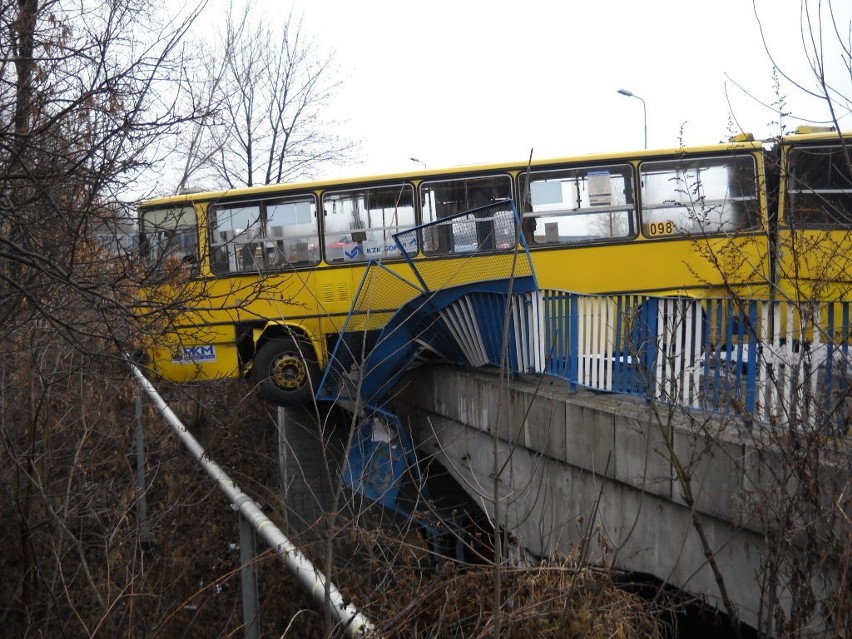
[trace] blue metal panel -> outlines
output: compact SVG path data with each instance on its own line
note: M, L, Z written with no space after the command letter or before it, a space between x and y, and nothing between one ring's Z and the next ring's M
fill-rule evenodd
M578 351L577 346L579 342L579 330L578 297L575 295L570 295L568 299L569 304L568 321L569 349L569 359L568 380L572 387L576 387L579 379L579 359L577 355Z
M550 296L550 304L546 307L553 315L546 315L545 322L551 329L547 345L552 351L551 363L553 374L568 380L572 380L572 370L574 374L573 381L576 382L576 368L572 369L572 363L576 361L576 357L573 353L572 349L577 340L576 330L572 333L571 313L574 306L573 297L569 294L564 292Z
M750 301L748 304L748 335L747 335L749 346L746 365L747 377L746 385L747 389L746 398L746 411L751 414L755 413L757 406L757 379L758 365L757 358L759 347L753 331L753 327L757 326L758 316L758 307L756 302ZM745 335L741 341L746 341Z
M398 498L404 477L409 471L419 484L420 470L411 438L397 416L387 411L377 410L372 412L358 425L345 465L343 476L346 485L371 500L390 508L399 509Z
M347 460L344 476L345 484L373 501L390 506L395 504L404 468L404 455L397 444L375 438L373 431L373 419L362 422L357 432Z
M504 339L504 321L507 317L506 308L511 302L511 298L508 294L504 295L493 295L475 294L470 297L477 321L480 336L485 348L489 364L499 366L501 362L502 348Z

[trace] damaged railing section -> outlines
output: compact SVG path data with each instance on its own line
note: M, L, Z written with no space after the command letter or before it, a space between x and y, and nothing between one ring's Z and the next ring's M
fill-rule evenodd
M319 399L357 401L362 406L383 407L399 379L414 366L429 362L443 362L464 366L505 365L513 371L534 372L543 370L542 348L539 340L541 320L536 293L528 290L508 295L503 282L492 282L437 291L417 298L403 307L379 334L348 334L340 339L320 387ZM518 288L529 288L530 282L519 283Z
M320 400L354 402L363 407L383 408L394 385L409 368L430 360L475 366L506 363L513 370L535 371L542 369L541 349L537 342L540 327L539 304L528 299L537 287L530 256L517 232L521 220L512 200L503 200L394 234L394 239L406 263L369 263L316 395ZM416 259L409 247L419 247L426 256Z

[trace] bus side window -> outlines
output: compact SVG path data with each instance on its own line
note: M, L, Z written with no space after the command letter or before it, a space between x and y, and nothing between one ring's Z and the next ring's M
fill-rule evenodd
M436 254L468 253L478 251L508 250L514 247L515 239L514 219L492 207L473 213L473 220L466 222L459 220L452 224L439 222L441 220L463 212L476 209L496 202L512 199L512 179L508 174L482 177L425 182L421 184L421 207L424 223L435 223L427 229L423 239L424 253Z
M266 268L274 270L300 265L307 266L316 264L320 258L320 251L315 198L311 195L265 203L265 216L266 242L264 254Z
M344 262L403 257L393 237L396 233L415 227L414 189L409 183L357 189L327 193L323 196L325 248L326 260L330 262ZM405 247L416 253L416 245Z
M635 236L634 197L632 185L632 166L625 164L532 171L531 178L525 173L520 176L520 187L524 197L523 215L525 235L529 246L581 243L626 239Z
M756 227L759 222L757 211L757 184L754 158L749 154L744 155L702 158L685 157L674 160L643 162L640 168L642 179L642 221L644 234L651 237L678 234L705 235L729 233Z
M210 239L213 258L212 269L216 274L254 273L291 268L295 265L308 266L319 262L319 236L316 215L316 203L313 195L301 195L272 200L216 205L209 211Z
M187 268L192 275L197 274L198 258L198 238L195 209L191 205L178 208L144 210L141 217L141 229L140 247L151 274L156 278L167 276L182 268Z
M795 226L848 227L852 224L852 174L848 147L839 144L822 146L797 148L792 151L790 157L790 175L788 188L790 208L788 221Z
M255 254L257 241L262 241L262 225L261 212L259 203L243 203L211 207L208 214L210 219L211 247L214 255L213 266L214 272L220 274L259 271L260 265Z

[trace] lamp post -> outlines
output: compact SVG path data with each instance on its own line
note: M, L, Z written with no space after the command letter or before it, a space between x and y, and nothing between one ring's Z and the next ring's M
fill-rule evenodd
M423 165L424 170L428 169L426 163L419 159L415 157L410 157L409 159L413 162L415 162Z
M647 137L647 114L646 105L644 99L630 91L622 88L616 92L620 94L628 97L632 97L637 99L641 101L643 106L644 139L644 148L647 149L648 148Z

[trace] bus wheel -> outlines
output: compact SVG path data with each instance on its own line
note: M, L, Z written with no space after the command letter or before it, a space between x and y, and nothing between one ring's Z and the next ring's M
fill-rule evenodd
M304 339L275 338L269 340L260 347L255 356L252 368L252 377L262 398L268 402L281 406L308 404L313 397L320 378L320 372L312 346Z

